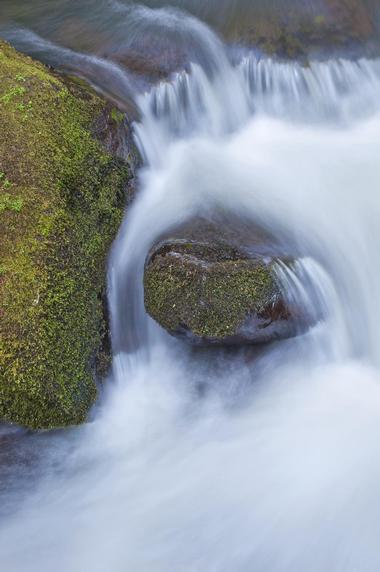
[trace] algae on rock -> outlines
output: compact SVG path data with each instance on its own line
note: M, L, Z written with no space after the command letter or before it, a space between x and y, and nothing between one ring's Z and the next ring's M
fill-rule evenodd
M58 76L39 63L18 53L5 42L0 42L0 352L0 419L34 428L60 427L84 422L97 393L93 371L103 332L106 328L103 306L107 254L122 219L126 187L130 174L128 165L102 144L103 130L118 129L111 107L91 90Z

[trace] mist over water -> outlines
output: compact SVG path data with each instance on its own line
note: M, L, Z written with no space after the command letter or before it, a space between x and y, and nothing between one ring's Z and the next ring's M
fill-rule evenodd
M231 62L228 48L206 24L184 14L182 25L196 44L201 37L201 57L191 57L184 69L152 87L141 86L123 67L99 55L101 65L120 88L116 96L124 101L132 99L141 116L133 131L144 162L138 176L140 191L127 213L109 260L109 291L114 357L112 374L105 384L104 395L87 426L52 436L44 445L44 457L29 475L26 467L14 467L14 481L1 493L0 542L0 568L7 572L126 572L327 572L377 572L380 568L380 463L377 452L380 435L380 229L379 224L380 62L376 60L312 62L307 68L298 63L282 63L247 52ZM258 349L252 359L248 351L196 353L161 330L144 312L142 278L147 252L166 230L196 215L211 217L220 212L247 219L274 235L297 262L290 268L279 264L276 272L286 297L299 300L314 317L306 334ZM54 54L64 68L66 55L90 81L85 55L43 43L45 58ZM107 93L105 76L94 72L93 83ZM19 40L36 46L36 38L18 33ZM34 485L30 491L18 475L23 471ZM161 10L154 12L158 20L166 13Z

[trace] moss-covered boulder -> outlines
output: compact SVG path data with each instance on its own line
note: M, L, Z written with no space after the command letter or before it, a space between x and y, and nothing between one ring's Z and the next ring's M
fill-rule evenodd
M97 394L94 372L97 356L107 329L104 308L106 257L122 217L129 169L124 161L115 157L116 137L121 119L117 113L89 89L57 76L42 65L15 51L6 43L0 41L0 419L34 428L51 428L84 422Z
M262 257L250 258L242 252L224 242L202 242L191 240L178 239L163 242L151 253L147 261L144 278L145 300L145 307L150 316L172 335L183 337L192 343L205 345L214 344L224 345L267 342L293 335L295 331L294 313L283 298L275 276L273 259Z

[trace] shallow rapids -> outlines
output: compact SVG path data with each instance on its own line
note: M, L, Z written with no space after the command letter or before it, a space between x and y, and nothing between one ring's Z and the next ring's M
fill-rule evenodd
M96 65L106 66L108 76L83 68L82 54L74 55L83 75L106 93L107 76L117 77L117 99L133 98L140 119L133 129L144 163L139 173L139 194L126 216L110 257L109 290L114 356L112 376L106 381L103 397L86 427L31 439L32 449L43 448L43 458L29 465L15 463L0 490L0 567L5 572L241 572L377 572L380 568L380 461L377 454L380 435L380 159L380 62L338 60L312 63L309 67L260 58L248 51L232 55L215 33L191 16L189 29L203 38L203 56L158 85L149 88L134 81L127 71L99 56ZM146 316L143 303L142 277L146 255L156 240L175 224L196 215L211 217L221 212L243 217L271 232L297 261L292 270L279 266L277 274L286 296L298 298L315 317L314 326L298 337L255 350L194 352L165 333ZM46 57L71 58L74 52L54 47L48 41L39 45ZM30 47L36 46L36 34L23 37Z

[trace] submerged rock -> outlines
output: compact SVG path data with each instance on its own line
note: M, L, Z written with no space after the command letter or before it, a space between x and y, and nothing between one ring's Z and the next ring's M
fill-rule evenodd
M150 255L147 261L144 278L145 300L145 307L150 316L172 335L182 337L195 344L211 345L254 344L267 342L294 335L296 328L295 318L297 311L289 306L281 293L274 270L275 258L270 256L261 256L251 257L231 244L227 244L224 240L203 241L179 239L169 239L161 243Z
M107 361L107 325L104 307L106 257L122 218L126 186L130 178L130 170L125 161L116 156L121 152L118 136L122 124L120 115L88 88L57 76L42 65L17 52L4 42L0 42L0 114L1 128L0 149L0 419L34 428L51 428L84 422L97 393L94 375L99 350L103 344L102 364Z

